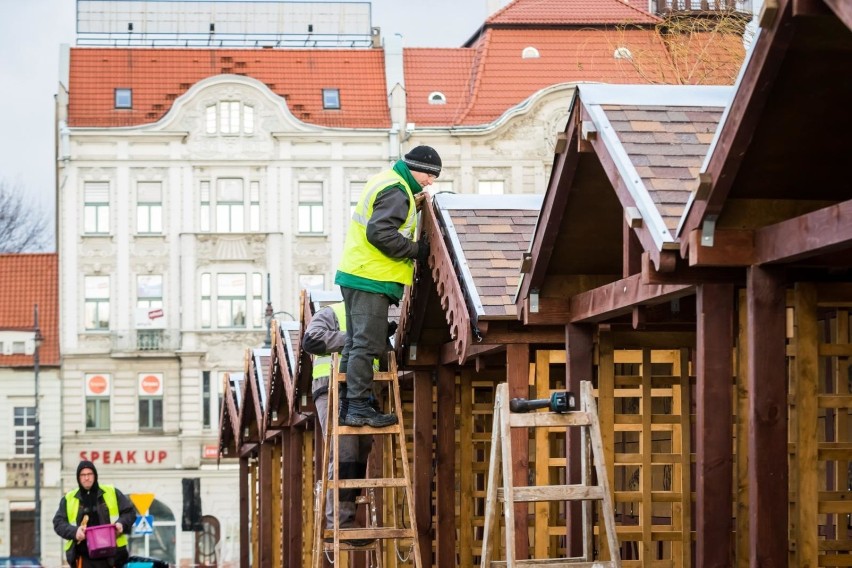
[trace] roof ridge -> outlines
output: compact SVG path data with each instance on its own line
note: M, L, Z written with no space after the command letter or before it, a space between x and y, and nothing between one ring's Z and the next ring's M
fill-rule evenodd
M484 74L482 70L485 64L486 57L486 53L490 45L491 37L493 32L489 27L479 41L473 64L471 67L471 77L469 83L467 102L467 106L453 119L456 124L462 124L475 105L475 102L481 81Z

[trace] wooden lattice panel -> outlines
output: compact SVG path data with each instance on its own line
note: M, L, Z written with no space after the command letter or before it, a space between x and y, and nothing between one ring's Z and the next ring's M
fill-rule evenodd
M790 371L790 492L791 498L790 521L791 531L790 566L852 566L852 499L850 465L852 461L852 434L851 428L852 397L850 393L852 345L849 304L852 299L852 289L834 287L824 292L815 284L797 284L793 296L793 320L789 367Z
M686 567L691 565L692 524L691 520L692 500L690 475L693 456L690 441L692 419L689 353L687 349L662 350L658 349L615 350L607 334L601 334L599 346L598 401L606 460L614 492L617 530L623 566L669 566ZM609 552L596 540L602 559L609 559Z

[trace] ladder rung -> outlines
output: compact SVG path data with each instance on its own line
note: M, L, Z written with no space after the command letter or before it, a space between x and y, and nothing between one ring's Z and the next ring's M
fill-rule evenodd
M378 428L367 426L350 426L338 425L338 435L378 435L399 434L401 431L401 426L398 422L397 424L389 426Z
M374 372L373 377L374 381L386 382L390 382L396 379L396 373L388 371L381 371L379 372ZM342 383L346 381L346 374L342 373L338 373L338 382Z
M548 568L614 568L618 566L614 561L588 561L582 558L573 559L571 558L559 558L557 559L522 559L514 561L516 566L542 566ZM506 560L491 561L491 567L506 567Z
M540 412L520 413L509 413L509 427L557 427L588 426L590 423L589 413L577 411L566 413Z
M598 486L572 485L553 485L551 486L518 486L513 488L513 497L515 502L560 501L602 500L604 496L603 489ZM505 501L504 488L498 488L498 500Z
M379 550L379 540L375 540L369 544L362 546L354 546L345 541L340 541L339 548L342 551L370 551ZM323 541L323 549L326 551L334 551L334 546L333 541L331 542Z
M374 528L361 528L339 529L339 536L340 540L347 539L368 539L372 538L379 539L404 538L414 538L415 534L413 530L409 528L376 527ZM326 529L324 531L324 538L333 538L333 530Z
M336 485L341 489L360 488L408 487L405 478L372 478L370 479L342 479L338 481ZM334 480L328 482L328 487L333 490Z

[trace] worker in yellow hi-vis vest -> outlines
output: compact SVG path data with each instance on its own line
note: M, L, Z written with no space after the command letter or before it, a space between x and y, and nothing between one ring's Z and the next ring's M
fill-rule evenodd
M77 475L78 487L68 492L61 500L53 520L54 531L65 540L66 559L72 568L103 568L124 566L128 559L127 536L136 518L135 508L129 499L120 491L111 485L99 484L97 470L92 462L83 460L78 464ZM116 550L113 555L103 558L91 558L86 541L86 530L103 525L112 525L115 531L116 543Z

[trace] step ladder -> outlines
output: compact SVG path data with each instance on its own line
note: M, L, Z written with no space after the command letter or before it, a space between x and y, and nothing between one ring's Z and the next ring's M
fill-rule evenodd
M333 371L331 384L328 391L328 425L324 440L321 482L315 514L313 556L313 568L321 568L323 556L336 563L341 551L369 552L374 555L373 567L382 568L382 541L389 540L411 540L411 548L408 557L401 556L397 546L397 554L402 562L412 561L416 568L422 568L421 557L415 521L412 489L406 445L396 361L392 351L388 355L388 370L384 372L374 371L374 382L385 382L389 384L390 411L397 415L397 424L380 428L364 427L351 427L339 424L338 384L345 383L345 374L338 372L337 358L333 358L332 367ZM395 477L396 467L391 467L391 477L358 480L354 479L340 480L338 467L339 439L340 435L389 436L393 464L397 458L401 461L402 477ZM367 495L359 498L356 503L369 505L367 524L364 528L340 528L339 523L339 489L364 488ZM375 505L375 492L382 493L384 489L390 489L389 493L393 503L393 514L388 526L378 526ZM333 498L333 526L324 530L326 499L330 488ZM410 526L404 527L405 514L397 514L396 493L401 490L405 507ZM355 547L341 539L376 539L371 545ZM333 479L329 480L327 474L331 447L334 451ZM398 449L399 455L395 454L394 449Z
M549 568L576 567L601 568L622 566L616 533L613 504L604 459L599 421L590 381L581 381L581 410L566 413L544 412L514 413L509 410L508 384L502 383L497 386L493 421L481 558L481 568L504 566L511 568L541 565ZM514 486L512 467L511 428L578 427L582 428L581 445L581 460L582 482L578 485ZM515 504L541 501L583 501L583 557L545 559L517 559L515 547ZM593 538L592 515L594 501L602 502L602 515L606 529L607 543L612 561L595 561L593 557ZM504 504L506 561L492 561L494 524L499 501ZM592 485L591 467L593 463L599 485ZM498 489L500 474L502 474L502 488Z

